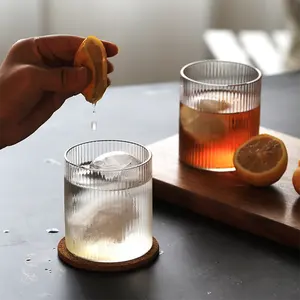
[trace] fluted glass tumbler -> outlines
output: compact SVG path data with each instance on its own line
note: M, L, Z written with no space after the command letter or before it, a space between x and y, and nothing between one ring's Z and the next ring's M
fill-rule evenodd
M180 70L181 80L179 139L179 158L182 163L196 168L214 171L234 171L233 158L234 153L238 146L259 133L260 119L261 73L258 69L252 67L244 64L232 62L213 60L208 60L191 63L185 66Z
M116 140L97 140L76 145L65 152L65 177L64 186L65 194L64 198L65 212L65 238L67 249L73 254L84 259L97 262L120 262L137 258L149 251L152 246L152 154L148 149L141 145L131 142Z

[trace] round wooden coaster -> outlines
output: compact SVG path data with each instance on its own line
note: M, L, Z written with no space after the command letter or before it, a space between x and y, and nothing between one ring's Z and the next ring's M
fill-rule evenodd
M74 255L70 252L68 250L65 243L65 238L62 238L59 243L57 248L58 252L58 257L65 263L75 268L84 270L88 271L105 272L119 272L132 270L147 266L151 263L158 257L159 253L159 245L157 240L153 236L153 244L151 249L147 253L140 257L132 260L122 262L114 263L102 263L90 261L80 258Z

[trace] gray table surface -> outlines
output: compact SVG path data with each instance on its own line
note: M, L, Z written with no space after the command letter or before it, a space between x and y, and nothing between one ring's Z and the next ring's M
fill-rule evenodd
M96 118L98 122L98 131L92 131L90 125L93 118L92 107L79 96L72 98L44 125L31 137L19 144L0 151L0 165L1 173L0 188L1 192L0 205L0 300L18 299L93 300L99 299L188 300L204 299L253 300L300 300L300 258L299 253L270 242L230 228L166 204L154 204L154 234L160 242L162 253L156 263L150 268L126 274L103 275L78 271L65 266L57 258L56 245L64 233L63 212L63 154L68 147L76 143L92 139L119 138L133 140L146 145L176 133L178 125L178 83L159 84L110 88L97 108ZM262 97L262 125L300 138L300 72L264 79ZM61 231L56 234L47 234L46 229L56 227ZM300 209L300 200L294 209ZM9 233L1 232L9 229Z

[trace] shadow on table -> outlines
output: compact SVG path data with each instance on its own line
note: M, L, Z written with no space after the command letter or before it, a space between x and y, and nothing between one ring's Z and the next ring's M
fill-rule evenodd
M153 265L144 269L116 274L112 273L107 273L105 274L74 270L74 273L77 281L86 299L93 300L104 299L108 300L113 299L117 300L126 299L135 300L148 299L148 297L151 293L152 285L155 280L156 273L155 266Z
M300 195L296 201L295 199L295 202L292 208L292 215L294 219L299 220L300 220Z
M227 297L232 291L228 286L242 281L246 278L253 277L253 282L248 283L248 293L255 290L255 286L261 278L272 278L272 272L279 274L283 268L293 277L299 263L299 251L284 247L266 239L260 238L189 212L187 210L164 203L154 203L154 235L158 240L163 253L155 263L147 268L126 273L110 274L103 274L71 270L86 300L111 299L117 300L126 299L134 300L151 299L197 299L203 294L205 300L207 296L207 291L215 290L216 295L221 292ZM280 283L283 278L273 278L275 285ZM242 295L237 295L231 299L237 299Z

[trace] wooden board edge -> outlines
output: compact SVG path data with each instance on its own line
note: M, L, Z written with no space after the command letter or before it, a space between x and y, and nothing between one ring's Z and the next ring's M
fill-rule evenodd
M208 202L210 206L209 210L204 204L205 199L202 199L202 204L200 208L199 203L199 198L190 191L183 190L175 186L153 178L153 189L154 201L163 201L170 204L178 206L205 217L207 217L218 222L226 224L236 229L242 230L274 241L289 247L300 249L300 231L295 228L289 226L264 217L264 216L253 214L242 209L234 208L234 212L231 207L221 202L213 201ZM170 198L168 194L170 188L176 191L176 198ZM155 190L160 189L160 196L155 198ZM213 208L216 211L220 211L217 218L215 216L215 212L212 213ZM185 198L185 202L181 202L183 198ZM239 222L241 218L244 222ZM235 226L238 222L239 226Z

